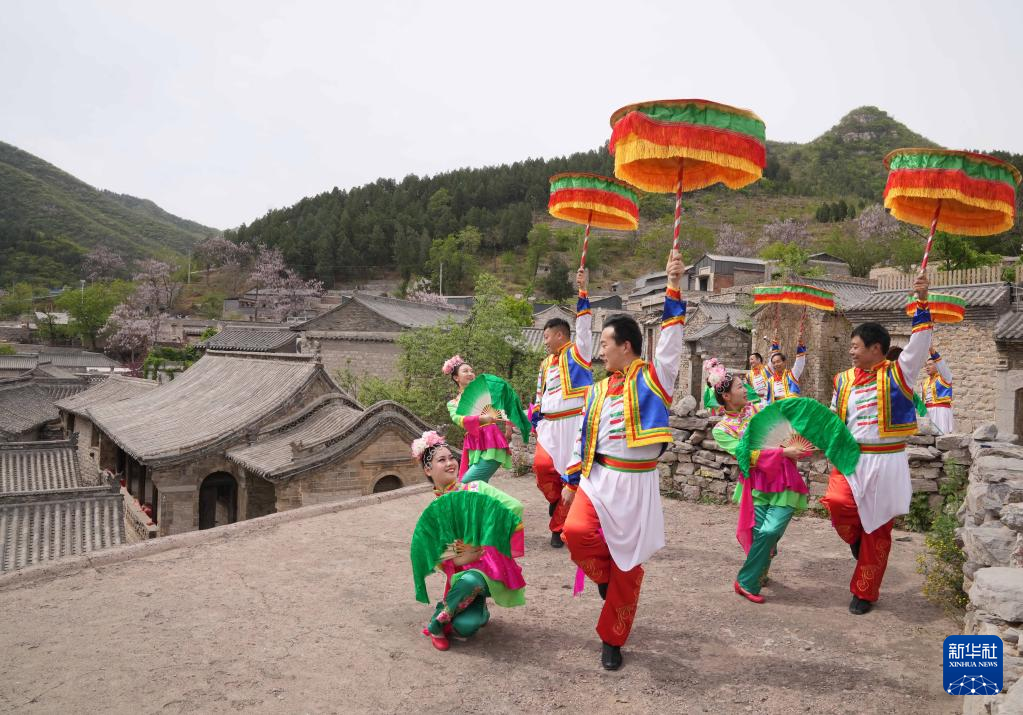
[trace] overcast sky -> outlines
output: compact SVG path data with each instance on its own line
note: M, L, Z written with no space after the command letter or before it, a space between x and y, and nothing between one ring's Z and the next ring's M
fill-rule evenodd
M441 2L226 2L178 0L174 3L0 0L0 139L36 154L95 186L151 199L172 213L220 228L231 227L320 191L394 177L559 155L596 147L609 138L608 116L621 105L652 98L700 97L752 109L765 120L771 140L806 141L825 131L851 108L871 103L945 147L1023 151L1023 97L1017 40L1023 23L1023 2L1001 2L699 2Z

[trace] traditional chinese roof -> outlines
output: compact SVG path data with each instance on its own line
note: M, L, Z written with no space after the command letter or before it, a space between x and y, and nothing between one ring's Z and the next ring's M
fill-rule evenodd
M687 330L685 336L685 342L695 342L716 335L721 332L728 329L743 332L738 326L725 320L712 320L694 330Z
M709 321L726 321L737 327L744 317L743 309L737 303L720 303L707 300L703 300L693 304L692 309L693 313L697 312L707 314Z
M294 326L294 330L313 331L337 329L334 324L339 315L354 303L366 308L381 317L386 323L381 324L380 330L386 330L388 322L399 329L409 329L435 326L449 318L461 322L469 318L469 311L453 307L432 305L362 293L355 293L344 298L339 306L309 320Z
M227 453L228 459L267 479L276 480L289 478L328 462L337 460L366 446L378 431L388 426L398 429L410 443L429 427L401 405L387 401L379 402L365 410L346 395L336 393L319 397L303 410L265 428L252 437L252 444L231 449ZM413 459L410 453L395 456L406 457L410 463Z
M47 423L59 419L59 413L45 390L26 377L9 379L0 381L0 440L13 438L19 435L37 428Z
M77 452L77 439L46 441L0 443L0 496L79 488L83 486Z
M39 494L0 495L0 572L11 571L38 563L100 550L123 544L125 540L124 529L124 500L116 487L99 486L50 491Z
M997 324L995 330L995 339L1002 341L1023 341L1023 312L1016 311L1007 314L1002 317Z
M965 300L968 308L992 308L1008 302L1009 287L1006 283L998 283L978 284L962 286L943 286L932 288L933 292L957 296ZM878 311L904 311L907 298L911 291L903 289L890 291L879 291L870 293L861 301L850 307L851 311L859 312Z
M258 352L272 352L294 343L298 337L297 333L289 329L281 328L267 328L232 326L226 326L217 334L199 344L203 347L209 349Z
M67 412L88 417L92 408L101 405L108 405L138 396L158 387L159 383L152 380L116 375L110 375L97 384L73 395L56 401L56 407Z
M302 398L303 391L319 382L325 389L336 391L336 386L311 356L285 354L225 353L211 351L173 380L143 394L111 404L99 404L89 408L89 416L106 435L137 460L144 463L178 461L199 450L212 448L235 441L256 425L264 423Z

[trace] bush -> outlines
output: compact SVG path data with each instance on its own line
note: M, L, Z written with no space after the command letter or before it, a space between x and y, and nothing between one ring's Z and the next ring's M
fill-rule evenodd
M944 499L941 510L935 517L925 538L926 552L917 557L917 571L924 576L923 595L931 602L942 607L949 616L960 620L969 599L963 589L965 555L958 543L956 533L959 523L956 514L962 502L967 482L965 467L949 461L945 467L948 480L938 488Z

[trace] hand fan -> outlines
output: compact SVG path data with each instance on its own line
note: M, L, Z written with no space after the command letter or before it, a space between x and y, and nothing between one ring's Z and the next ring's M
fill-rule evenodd
M489 417L501 420L510 420L517 428L524 441L528 441L531 430L531 424L524 411L520 399L508 382L502 378L489 374L480 374L465 389L459 399L456 414L463 416Z
M411 541L411 557L416 597L419 602L430 603L424 580L446 556L446 552L456 553L458 543L479 546L491 546L505 556L512 557L512 539L522 519L498 499L479 492L458 490L442 495L433 501L419 517Z
M860 447L841 419L817 401L809 398L790 398L770 404L751 418L737 448L736 457L743 472L748 474L752 452L756 450L793 446L799 448L820 449L832 464L842 473L848 475L854 471L860 455Z

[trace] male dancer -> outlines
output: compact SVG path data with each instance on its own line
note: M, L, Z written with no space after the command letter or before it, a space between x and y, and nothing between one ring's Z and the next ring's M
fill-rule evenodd
M575 325L576 341L572 343L568 323L559 317L548 320L543 331L543 341L549 355L542 361L538 377L535 402L536 408L531 417L535 425L537 438L534 465L537 486L549 503L551 546L560 549L564 544L561 534L570 504L561 498L564 485L563 478L572 460L572 453L581 424L584 399L588 387L593 384L591 361L593 345L591 326L592 315L588 299L585 269L577 271L578 301Z
M929 418L931 423L940 435L949 434L955 432L955 425L952 402L953 395L951 370L938 352L932 349L926 364L927 379L925 379L923 392Z
M861 447L861 457L854 473L846 477L836 470L832 471L826 493L820 502L829 510L836 532L849 545L857 563L850 585L852 596L848 611L856 616L866 614L877 601L891 546L891 534L894 517L909 512L912 490L905 439L918 431L913 399L913 381L927 357L931 340L932 326L928 303L928 280L922 273L914 284L917 301L910 340L895 362L884 359L890 347L890 334L878 323L864 323L853 329L849 353L854 367L835 376L832 409L844 420Z
M669 409L684 344L685 305L679 291L683 262L673 253L666 269L668 279L661 328L652 363L642 360L642 333L636 321L625 315L614 316L606 322L600 338L601 354L610 376L590 388L576 451L577 463L570 467L564 499L572 504L562 533L573 560L595 584L605 601L596 629L603 643L601 663L606 670L617 670L622 664L621 646L626 642L634 620L643 574L642 563L664 546L664 528L657 467L658 457L673 439L669 424Z
M800 396L801 392L799 380L805 368L806 356L806 347L801 337L797 346L796 357L791 370L787 369L786 355L780 351L780 347L777 341L772 343L770 360L771 364L770 387L770 402Z
M764 363L762 355L758 352L754 352L749 357L749 382L759 397L758 407L764 407L770 402L771 394L771 384L772 372Z

